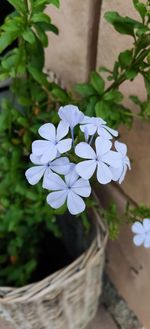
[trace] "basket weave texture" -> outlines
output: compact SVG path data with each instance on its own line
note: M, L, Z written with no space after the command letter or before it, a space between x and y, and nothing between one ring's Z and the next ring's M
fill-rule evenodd
M98 213L94 212L94 220L96 228L96 232L95 237L89 249L85 252L75 261L65 268L59 271L39 282L20 288L0 288L0 323L4 321L10 329L84 329L90 321L94 317L97 310L101 288L102 277L104 262L104 251L107 239L106 231L104 226L101 222Z

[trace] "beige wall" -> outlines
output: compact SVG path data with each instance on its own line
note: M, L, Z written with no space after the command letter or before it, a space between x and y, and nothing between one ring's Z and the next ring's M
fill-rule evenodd
M62 79L63 79L68 86L72 85L75 82L81 82L86 81L88 77L89 71L95 67L96 57L97 40L98 28L100 9L100 4L101 0L88 0L84 1L78 0L61 0L61 6L59 10L50 6L47 8L47 12L49 12L59 29L59 35L58 37L50 33L49 36L49 46L46 52L46 66L54 70L57 75Z

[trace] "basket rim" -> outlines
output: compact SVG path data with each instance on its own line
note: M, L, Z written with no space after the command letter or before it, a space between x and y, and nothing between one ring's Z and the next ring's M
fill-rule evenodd
M88 249L84 252L76 259L67 266L64 267L50 275L39 281L26 285L22 287L0 287L0 303L2 304L4 303L23 302L27 300L32 300L38 297L42 297L42 296L55 290L56 294L58 290L59 292L59 288L65 285L67 281L83 272L87 267L91 265L94 260L99 256L104 253L105 248L108 238L108 231L106 226L101 219L99 212L95 209L92 209L93 217L93 221L96 229L95 236Z

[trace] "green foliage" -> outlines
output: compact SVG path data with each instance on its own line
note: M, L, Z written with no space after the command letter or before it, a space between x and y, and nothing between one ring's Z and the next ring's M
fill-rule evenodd
M133 48L125 50L119 54L117 60L116 60L112 69L101 67L98 72L92 72L89 81L83 84L77 84L75 88L76 92L80 94L81 98L82 109L89 115L92 116L96 115L102 117L111 127L117 127L123 123L130 127L132 124L134 116L145 119L150 119L150 38L150 22L149 3L145 4L137 0L133 0L133 5L140 15L142 22L137 20L132 19L129 17L122 17L116 12L108 12L104 15L106 19L119 33L129 35L133 37ZM123 103L124 103L123 95L120 90L120 86L127 80L132 81L136 78L139 73L144 79L147 95L147 99L145 102L137 101L137 96L130 97L139 108L139 112L135 114L130 109L125 107Z
M111 203L107 208L102 211L102 215L104 219L105 220L108 227L109 233L109 235L110 239L114 240L118 237L121 223L121 217L122 216L118 215L118 211L117 207L115 203Z
M146 206L142 204L133 206L129 202L126 207L126 210L125 215L127 219L128 222L131 223L135 222L137 220L143 220L145 218L149 218L150 216L150 207L146 207Z
M45 231L52 231L54 235L60 236L60 232L56 223L56 219L57 211L52 210L45 202L45 196L42 189L39 186L30 188L25 178L25 172L28 166L29 160L29 155L32 141L37 138L37 131L39 126L44 122L52 121L56 123L58 119L56 110L60 103L65 104L71 101L71 95L53 83L49 83L46 74L43 73L44 59L44 51L43 46L47 46L47 38L46 31L51 31L57 34L59 30L52 23L50 18L44 11L47 4L51 4L59 8L59 0L33 0L23 1L9 0L15 11L7 17L4 23L0 28L0 54L5 50L5 54L1 56L0 73L1 82L7 78L12 78L11 89L8 96L0 103L0 182L0 285L14 285L18 286L26 284L30 279L37 266L38 257L40 252L40 243L44 237ZM18 47L8 52L7 47L16 39L18 39Z

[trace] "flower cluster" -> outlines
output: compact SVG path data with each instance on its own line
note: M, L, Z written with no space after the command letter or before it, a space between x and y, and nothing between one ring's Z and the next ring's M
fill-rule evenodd
M143 246L146 248L150 248L150 219L146 218L142 221L144 222L140 222L136 221L132 226L132 232L136 234L135 235L133 239L134 244L137 246L145 245Z
M91 193L91 188L89 180L95 172L98 182L102 184L106 184L112 181L117 181L122 182L129 167L130 170L130 162L127 156L127 149L126 145L117 141L113 145L112 138L118 136L118 132L108 127L103 119L99 118L85 116L76 106L70 105L59 108L58 114L60 119L57 129L52 123L46 123L39 128L39 134L43 139L37 140L32 143L32 153L29 158L35 166L28 169L25 174L28 181L31 185L38 183L43 176L43 180L42 187L50 191L47 197L47 201L50 206L56 209L61 207L65 202L71 214L75 215L84 211L85 207L85 203L82 198L89 197ZM78 134L73 131L78 125ZM71 163L72 157L75 163ZM81 136L79 144L79 136Z

